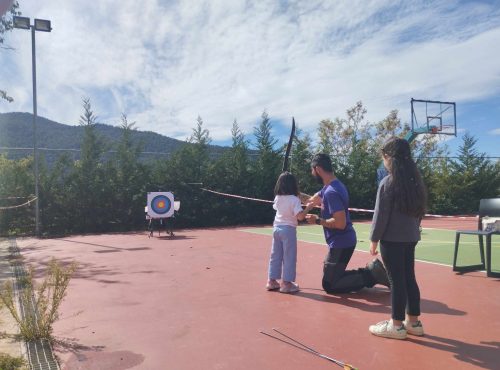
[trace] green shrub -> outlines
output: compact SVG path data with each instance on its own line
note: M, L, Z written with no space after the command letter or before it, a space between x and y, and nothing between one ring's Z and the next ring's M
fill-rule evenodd
M39 339L47 339L51 340L52 328L53 323L58 319L58 309L64 298L71 278L76 269L76 263L73 263L67 267L63 267L53 258L49 264L44 280L36 286L35 285L33 268L30 266L26 275L18 278L20 304L24 309L24 315L20 314L15 303L15 299L16 295L11 281L6 281L3 288L0 292L0 299L7 308L20 327L20 334L23 340L28 341Z
M27 368L26 363L24 359L20 357L13 357L9 355L4 353L0 353L0 369L3 370L26 370Z

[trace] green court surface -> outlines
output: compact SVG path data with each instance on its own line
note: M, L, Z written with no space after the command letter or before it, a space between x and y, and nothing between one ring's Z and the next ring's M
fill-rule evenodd
M437 263L452 266L455 240L455 231L451 230L424 228L422 232L422 237L416 248L416 259L422 261ZM478 237L473 235L466 235L462 234L460 240L460 246L457 261L457 265L471 265L480 263L480 258ZM302 241L320 244L326 246L323 233L321 226L309 225L297 227L298 240ZM357 234L358 242L356 249L368 252L369 248L369 238L370 224L364 223L353 223ZM500 235L492 235L492 262L491 266L493 271L500 271ZM272 227L246 229L243 231L267 235L272 235ZM486 255L486 240L484 237L485 253Z

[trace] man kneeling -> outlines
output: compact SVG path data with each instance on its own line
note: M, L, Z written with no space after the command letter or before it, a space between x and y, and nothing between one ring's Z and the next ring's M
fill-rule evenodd
M375 259L364 268L346 271L347 266L351 258L357 243L356 234L351 222L349 212L349 197L347 189L343 183L335 176L329 156L325 154L316 154L311 163L311 173L323 187L318 193L308 199L308 202L312 202L316 205L321 207L321 213L320 217L314 214L308 214L306 218L308 223L322 225L329 250L324 262L322 285L324 290L329 294L355 292L365 287L372 287L376 284L381 284L389 287L389 282L385 268L380 260Z

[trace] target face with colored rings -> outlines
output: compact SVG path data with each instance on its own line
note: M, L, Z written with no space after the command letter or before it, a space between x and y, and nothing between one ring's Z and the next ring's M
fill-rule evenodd
M165 214L169 211L171 207L171 203L169 199L165 196L163 195L159 195L155 197L154 197L151 203L151 206L152 210L158 214Z
M173 206L174 202L174 198L172 192L153 192L147 194L147 212L150 217L155 218L164 218L171 217L175 211Z

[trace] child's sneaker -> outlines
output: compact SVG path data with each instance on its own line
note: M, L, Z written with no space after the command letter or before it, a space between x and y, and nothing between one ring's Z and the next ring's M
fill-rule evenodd
M424 331L423 326L420 320L419 320L415 322L411 322L406 320L402 322L408 332L406 333L417 336L422 336L424 335Z
M280 284L277 280L271 279L267 281L266 288L269 291L280 289Z
M283 293L294 293L299 291L299 285L293 282L283 282L282 287L281 285L280 292Z
M377 336L395 339L406 339L407 335L407 331L404 325L397 327L394 326L392 320L385 320L369 327L369 331L373 334Z

